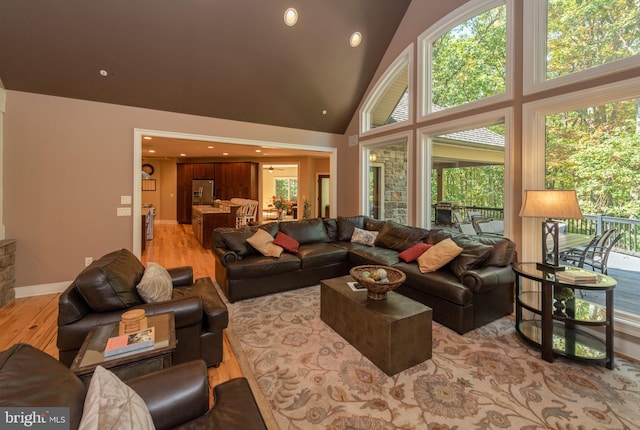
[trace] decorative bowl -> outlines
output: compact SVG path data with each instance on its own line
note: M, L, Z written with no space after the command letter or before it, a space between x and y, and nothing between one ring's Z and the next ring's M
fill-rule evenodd
M406 279L406 275L401 271L391 267L380 265L364 265L354 267L350 270L350 274L354 280L363 286L368 290L367 297L373 300L385 300L387 296L387 292L391 291L399 287ZM379 269L384 269L387 273L387 281L371 281L360 278L363 272L373 272Z

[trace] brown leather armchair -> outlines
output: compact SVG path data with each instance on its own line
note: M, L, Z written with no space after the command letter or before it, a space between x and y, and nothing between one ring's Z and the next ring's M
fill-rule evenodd
M209 408L210 400L206 364L201 360L195 360L125 381L144 401L151 415L156 429L243 429L252 430L267 429L246 379L237 377L214 387L215 406ZM69 407L70 429L77 429L82 416L87 388L76 375L51 356L27 344L17 344L4 351L0 351L0 407Z
M122 313L135 308L144 309L147 316L170 311L174 312L177 343L173 356L173 363L181 363L195 359L202 358L208 366L216 366L221 363L223 355L223 330L228 326L228 314L226 306L218 294L210 278L200 278L194 281L192 268L188 266L168 269L174 286L171 300L157 303L145 303L138 294L136 288L144 273L145 268L135 255L124 249L107 254L95 261L81 272L74 281L59 297L59 307L57 345L59 352L59 360L69 368L87 335L93 326L119 321Z

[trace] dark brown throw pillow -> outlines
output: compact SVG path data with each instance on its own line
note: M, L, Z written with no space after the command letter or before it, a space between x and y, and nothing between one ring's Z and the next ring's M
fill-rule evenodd
M241 257L254 253L253 247L248 244L247 239L251 237L256 231L248 228L247 228L242 230L222 231L218 233L223 239L227 247Z
M463 248L462 253L449 263L448 268L460 279L462 279L462 275L469 270L479 267L486 261L493 248L491 246L482 244L477 242L453 239L457 244Z

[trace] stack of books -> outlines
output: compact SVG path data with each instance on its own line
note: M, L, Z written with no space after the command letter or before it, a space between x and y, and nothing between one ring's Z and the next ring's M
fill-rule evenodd
M155 331L153 326L143 330L114 337L109 338L106 345L104 353L105 358L139 350L145 348L149 348L154 346Z
M598 278L597 273L591 271L578 269L576 270L567 270L554 273L557 281L576 284L583 283L590 283L597 282Z

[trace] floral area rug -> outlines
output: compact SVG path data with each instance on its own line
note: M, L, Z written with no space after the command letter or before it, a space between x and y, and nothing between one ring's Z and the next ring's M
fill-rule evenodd
M320 286L316 286L230 304L230 335L235 337L236 354L243 356L273 412L280 429L461 429L635 429L640 428L640 364L616 357L614 371L599 365L578 363L560 358L551 363L541 360L539 351L525 344L515 333L513 317L505 317L463 336L433 322L433 355L431 359L391 377L381 371L320 319Z

